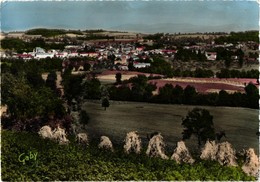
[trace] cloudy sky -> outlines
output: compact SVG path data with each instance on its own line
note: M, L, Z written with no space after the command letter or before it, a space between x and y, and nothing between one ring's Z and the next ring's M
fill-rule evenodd
M108 2L104 1L64 1L60 2L56 1L13 2L9 1L2 4L1 11L1 31L14 31L25 30L38 27L53 28L80 29L110 29L126 30L148 32L176 32L180 31L184 32L201 31L199 32L212 31L233 31L258 29L259 25L259 7L257 1L217 1L129 1L112 1Z

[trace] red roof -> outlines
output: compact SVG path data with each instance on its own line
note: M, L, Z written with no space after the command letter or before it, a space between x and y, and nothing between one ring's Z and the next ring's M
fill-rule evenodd
M34 57L32 55L28 54L18 54L15 56L23 58L29 58Z

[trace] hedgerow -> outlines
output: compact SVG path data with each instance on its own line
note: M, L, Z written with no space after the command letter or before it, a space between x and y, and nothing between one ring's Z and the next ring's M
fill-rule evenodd
M92 180L96 181L109 180L172 180L223 180L252 181L257 179L248 176L243 172L240 165L237 167L231 167L221 166L217 161L209 161L197 159L193 165L187 164L178 164L172 160L165 160L158 158L151 158L145 155L146 148L143 149L139 155L133 153L125 154L122 145L114 145L115 152L110 152L98 148L98 140L91 141L88 146L84 146L77 144L72 136L69 137L70 143L67 145L59 145L52 140L39 138L38 134L22 132L2 131L2 151L1 155L2 167L2 180L5 181L33 181L38 181L71 180L75 181L82 180L87 181ZM30 160L23 163L18 160L19 156L23 153L28 154L31 152L38 153L36 161Z

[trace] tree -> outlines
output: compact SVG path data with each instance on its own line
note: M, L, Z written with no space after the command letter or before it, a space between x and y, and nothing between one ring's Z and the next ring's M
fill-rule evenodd
M67 74L69 75L63 77L63 81L65 96L67 98L69 105L73 99L77 99L76 100L81 96L80 93L82 93L83 88L82 85L82 81L84 76L80 75L71 75Z
M221 90L219 93L217 103L217 105L222 106L230 106L231 105L229 93L224 90Z
M244 63L244 59L241 57L239 57L238 63L240 68L242 68Z
M105 99L102 99L102 108L103 106L105 111L107 107L109 107L110 104L108 99L107 98L103 98Z
M42 77L41 78L41 74L36 72L37 71L32 70L28 72L27 71L26 77L29 83L30 84L34 87L36 88L37 86L38 88L43 86L44 85L44 81Z
M91 67L92 66L88 63L85 63L83 67L84 67L84 71L89 71Z
M85 80L87 81L83 82L82 86L82 90L83 98L86 99L100 99L101 95L101 85L100 81L96 78L94 78L90 80Z
M57 76L56 72L53 71L49 73L46 80L46 86L50 88L55 92L56 92L57 88L56 84Z
M116 80L116 84L121 84L122 80L121 82L122 76L123 75L119 72L115 74L117 75L115 76Z
M23 68L19 69L20 72L25 72L26 76L26 78L31 86L36 87L42 87L44 85L44 81L42 77L42 73L41 68L37 62L36 60L29 60L31 61L24 62L24 64ZM16 64L15 62L14 64Z
M258 109L259 107L259 91L258 89L254 84L250 83L245 87L245 89L248 105L248 107Z
M132 83L131 93L132 91L132 97L134 101L147 101L152 98L152 93L156 88L156 86L154 84L148 83L148 78L144 75L138 75L137 77L133 77L128 80Z
M2 103L7 105L8 109L8 113L10 114L11 118L16 119L21 121L25 121L31 119L35 117L44 117L49 115L53 115L59 117L63 117L65 114L65 109L62 105L62 101L52 92L52 90L46 87L42 87L38 89L32 88L28 83L26 79L22 77L15 78L12 74L4 74L2 80L2 88L1 92L2 96Z
M195 101L197 94L196 90L193 86L187 85L185 89L184 90L184 104L192 104L196 103L196 99Z
M126 85L122 85L118 87L114 86L110 87L109 90L109 95L112 100L128 101L131 101L132 99L131 93L131 89Z
M231 58L227 57L224 62L224 63L227 69L228 68L229 68L231 64L232 61Z
M89 116L85 110L81 110L80 115L80 123L84 125L84 126L88 124L89 118L90 120Z
M165 84L165 86L160 88L159 89L158 99L163 103L172 103L173 97L173 92L174 88L172 84Z
M215 138L214 126L213 121L213 117L214 116L210 115L209 111L204 109L198 108L194 108L193 110L189 112L185 119L182 120L182 124L184 127L184 131L182 132L183 136L183 140L188 139L193 135L194 135L197 137L198 141L198 146L200 147L202 143L209 139L214 140Z

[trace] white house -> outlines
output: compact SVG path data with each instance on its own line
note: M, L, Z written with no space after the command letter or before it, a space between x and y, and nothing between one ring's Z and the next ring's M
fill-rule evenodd
M207 60L211 60L212 61L216 60L217 56L217 53L215 52L205 52L205 57L206 55Z
M149 63L144 63L134 62L133 66L136 68L142 68L149 67L152 65Z
M53 52L51 53L46 53L44 49L39 47L37 47L33 50L34 58L39 59L43 59L48 57L53 58L54 57L54 53Z

